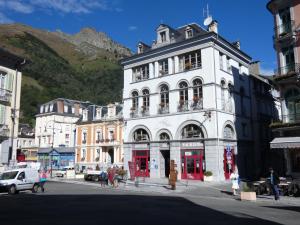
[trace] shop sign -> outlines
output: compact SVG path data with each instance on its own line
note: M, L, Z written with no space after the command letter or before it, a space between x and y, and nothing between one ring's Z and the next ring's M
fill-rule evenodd
M185 156L192 156L192 152L185 152Z
M167 149L169 149L169 144L167 143L160 143L160 148Z
M203 147L203 143L199 142L182 142L181 145L182 148L199 148Z

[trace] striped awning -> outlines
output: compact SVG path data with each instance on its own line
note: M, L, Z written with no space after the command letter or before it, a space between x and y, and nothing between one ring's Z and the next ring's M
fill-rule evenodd
M300 148L300 137L278 137L280 138L276 138L271 141L270 144L271 149L287 149Z

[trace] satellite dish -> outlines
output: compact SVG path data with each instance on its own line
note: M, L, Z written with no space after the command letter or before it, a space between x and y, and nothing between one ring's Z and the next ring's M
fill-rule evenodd
M207 26L211 24L212 22L212 17L210 16L208 17L204 20L204 25Z

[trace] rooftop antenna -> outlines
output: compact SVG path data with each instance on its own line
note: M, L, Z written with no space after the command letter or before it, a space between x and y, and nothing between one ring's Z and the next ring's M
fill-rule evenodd
M211 24L213 19L212 18L212 17L209 13L209 6L207 3L207 9L205 9L207 10L203 9L203 16L204 18L206 13L206 17L204 21L204 25L207 26Z

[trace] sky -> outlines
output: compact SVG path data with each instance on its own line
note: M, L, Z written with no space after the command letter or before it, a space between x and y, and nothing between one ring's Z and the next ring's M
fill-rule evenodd
M0 23L20 23L50 31L60 30L67 33L72 34L79 32L84 27L91 27L106 33L114 40L124 45L134 51L136 51L136 45L140 41L150 44L156 37L155 30L161 22L175 28L194 22L204 27L203 22L205 18L202 11L209 6L209 11L213 18L218 21L218 26L219 34L226 39L231 42L238 40L241 42L241 49L252 57L253 61L259 60L261 63L261 72L264 74L272 74L276 65L276 58L272 39L274 27L272 15L266 8L267 0L0 0Z

